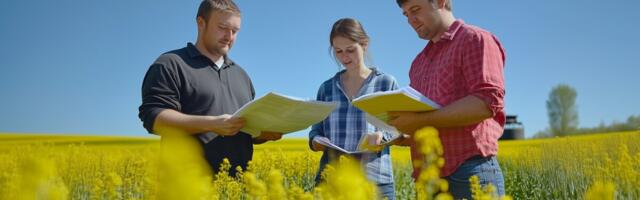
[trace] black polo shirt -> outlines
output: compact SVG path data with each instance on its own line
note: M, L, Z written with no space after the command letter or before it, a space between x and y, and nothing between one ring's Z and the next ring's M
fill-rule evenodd
M145 76L142 88L142 103L139 109L139 117L149 133L154 133L153 126L156 117L163 109L173 109L182 113L192 115L213 115L232 114L242 106L252 100L256 96L251 80L245 71L238 65L226 57L223 65L216 68L214 62L204 55L192 44L188 43L186 47L162 54L150 67ZM218 170L220 164L224 158L228 158L232 165L232 174L235 174L235 166L241 166L246 169L246 164L252 157L253 149L251 136L241 132L233 136L218 137L207 143L200 141L203 146L205 157L214 171Z

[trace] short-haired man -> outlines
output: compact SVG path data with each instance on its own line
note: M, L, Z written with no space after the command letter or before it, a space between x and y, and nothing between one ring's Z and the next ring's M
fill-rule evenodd
M224 158L228 158L231 164L230 174L235 175L237 165L246 169L248 161L252 159L253 143L262 143L266 141L280 139L281 134L264 132L257 138L253 138L249 135L239 131L244 125L244 119L229 116L255 97L253 85L247 73L226 55L233 45L241 24L240 9L230 0L205 0L200 3L197 15L198 36L195 45L189 42L186 47L162 54L150 67L145 76L142 88L142 104L139 108L139 116L148 132L158 134L158 130L167 127L192 135L201 141L205 157L213 170L217 171Z
M491 184L496 187L499 195L504 195L504 179L496 157L498 146L497 142L503 131L505 122L504 101L504 79L503 70L505 59L505 52L497 38L489 32L455 19L452 12L451 0L396 0L411 26L421 38L429 41L425 48L419 53L411 65L410 74L410 85L421 93L443 106L440 110L429 112L392 112L390 123L403 132L412 134L421 127L432 126L438 129L444 152L445 165L441 171L441 176L445 177L449 183L450 191L456 199L464 198L471 199L469 177L477 175L482 185ZM420 158L416 145L412 145L412 158ZM420 172L414 169L414 178Z

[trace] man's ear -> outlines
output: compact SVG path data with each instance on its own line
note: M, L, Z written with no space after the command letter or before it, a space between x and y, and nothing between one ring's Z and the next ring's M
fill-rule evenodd
M206 26L206 20L203 20L205 19L199 16L197 18L197 23L198 31L204 30Z

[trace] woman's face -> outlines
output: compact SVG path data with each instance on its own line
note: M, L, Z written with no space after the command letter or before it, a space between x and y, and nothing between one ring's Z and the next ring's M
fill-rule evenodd
M337 36L332 39L332 44L336 57L341 64L347 68L347 70L361 67L365 67L364 62L364 54L366 46L363 46L355 41L341 36Z

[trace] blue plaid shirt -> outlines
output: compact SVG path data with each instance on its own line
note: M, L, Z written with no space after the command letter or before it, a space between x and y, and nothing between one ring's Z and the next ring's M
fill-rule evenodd
M327 137L333 143L349 151L356 151L360 138L365 134L377 131L374 126L366 122L365 117L365 113L352 105L350 100L366 94L382 91L396 90L398 88L396 80L393 76L384 74L373 67L372 72L364 82L362 87L355 97L351 98L347 98L340 81L340 75L346 71L339 72L333 77L322 84L319 89L317 96L318 101L338 102L337 108L324 120L317 124L313 125L309 135L310 146L314 137L319 136ZM369 180L379 184L390 183L394 182L390 154L390 149L387 147L380 152L374 153L361 154L354 156L360 160L366 171L367 177ZM321 158L319 171L316 177L316 182L320 181L320 175L326 164L338 158L340 153L336 151L326 150ZM383 140L388 140L391 136L387 133L383 133Z

